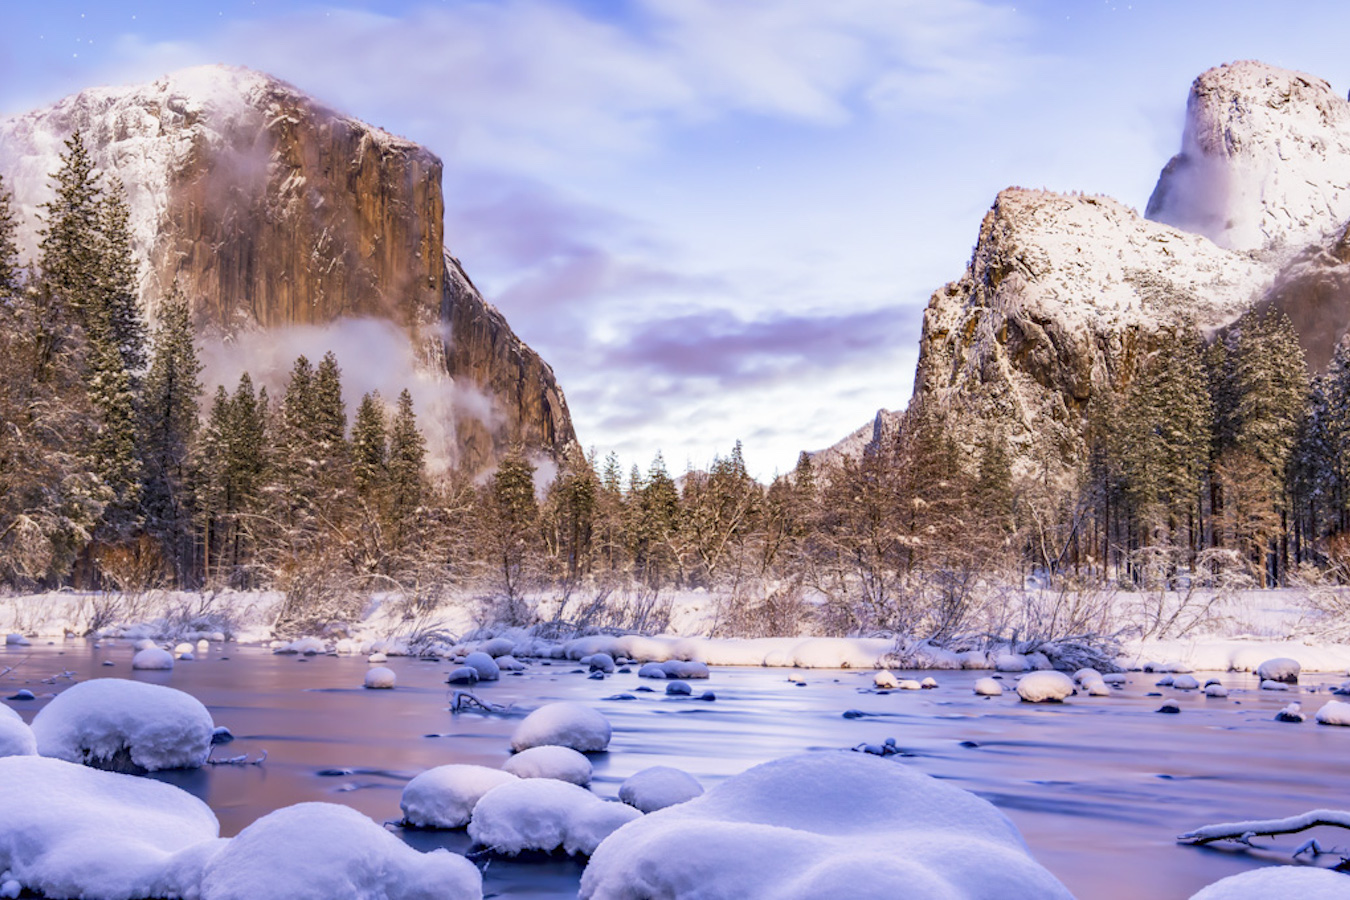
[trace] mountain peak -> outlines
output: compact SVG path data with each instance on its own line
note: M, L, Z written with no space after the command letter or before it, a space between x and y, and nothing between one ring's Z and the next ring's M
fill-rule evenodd
M1350 103L1336 94L1324 79L1254 61L1240 61L1212 68L1195 79L1190 91L1181 151L1166 164L1147 206L1147 217L1209 238L1221 246L1236 250L1267 250L1298 247L1320 239L1350 216Z

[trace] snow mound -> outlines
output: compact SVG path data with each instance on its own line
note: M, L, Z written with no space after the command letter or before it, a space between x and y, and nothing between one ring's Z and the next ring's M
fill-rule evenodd
M1329 701L1318 710L1315 719L1318 724L1344 726L1350 726L1350 704L1342 701Z
M1291 658L1276 658L1267 660L1257 668L1256 674L1259 679L1292 684L1297 684L1301 669L1300 662Z
M611 725L601 713L580 703L567 701L548 704L529 714L518 726L511 739L512 749L518 752L537 746L552 745L567 747L580 752L595 752L607 750L612 733Z
M664 766L653 766L635 773L623 782L619 790L619 799L646 814L691 800L705 793L702 785L690 774L680 769Z
M589 900L649 897L709 900L809 900L839 897L884 900L900 896L953 900L996 897L1002 900L1069 900L1070 895L1054 877L1031 858L1015 826L991 804L959 788L878 757L845 752L816 752L786 758L755 767L718 785L699 798L661 810L620 829L599 847L582 877L580 899Z
M476 650L465 657L463 665L473 668L477 672L479 680L487 681L500 679L500 669L493 657L486 653Z
M873 677L873 682L875 687L881 689L894 689L898 687L899 682L895 675L888 670L883 669L875 673Z
M503 770L521 778L545 778L563 781L585 787L591 783L593 772L592 764L583 754L568 747L545 745L526 749L510 758L503 765Z
M1200 687L1200 682L1193 675L1187 674L1176 675L1172 680L1172 686L1177 689L1187 691L1198 690Z
M976 695L983 696L1001 696L1003 692L1001 684L995 679L991 677L982 677L975 682L973 690Z
M502 637L497 637L482 642L478 648L478 650L496 659L511 655L515 650L516 646L515 642L508 638Z
M586 666L592 671L599 671L609 675L614 672L616 668L616 664L614 659L609 653L599 652L583 658L578 662Z
M406 822L414 827L448 829L464 828L470 822L475 805L487 792L503 784L517 780L516 776L508 772L483 766L464 764L451 764L430 769L414 777L404 788L401 801L401 806Z
M5 644L9 646L29 646L30 642L25 636L19 633L8 633L6 636Z
M381 666L375 666L367 670L364 679L364 687L371 689L393 689L396 684L396 675L391 669Z
M1324 869L1302 866L1273 866L1253 870L1225 878L1206 887L1192 896L1189 900L1268 900L1297 897L1301 900L1350 900L1350 877Z
M138 772L201 767L209 754L214 724L208 710L190 694L168 687L128 680L108 678L75 684L57 696L33 718L32 728L40 755L102 768Z
M152 646L138 651L134 654L131 665L134 670L171 670L174 665L174 656L168 651L161 648Z
M618 828L642 815L639 811L628 805L603 800L578 785L550 779L522 779L496 788L486 794L476 805L468 834L477 842L497 853L515 855L527 850L550 852L560 849L570 855L591 855L602 841Z
M304 637L291 642L280 644L274 648L273 652L282 655L304 655L309 656L326 654L327 650L326 644L321 640L315 637Z
M1066 674L1052 670L1044 670L1031 673L1023 677L1017 684L1017 692L1023 701L1037 703L1062 701L1073 694L1075 688L1073 680Z
M203 864L221 845L218 822L206 803L176 787L150 779L100 771L58 760L31 756L0 757L0 870L28 890L47 897L95 897L105 899L181 896L195 888Z
M15 756L29 756L37 754L35 738L31 730L18 713L4 704L0 704L0 757Z
M302 803L276 811L255 821L236 836L208 863L201 884L200 900L289 900L300 897L367 898L374 900L480 900L483 894L479 870L464 857L439 849L425 854L412 849L368 817L348 807L325 803Z
M994 664L995 670L1002 673L1018 673L1030 670L1032 666L1025 655L1013 653L1005 653L995 657Z

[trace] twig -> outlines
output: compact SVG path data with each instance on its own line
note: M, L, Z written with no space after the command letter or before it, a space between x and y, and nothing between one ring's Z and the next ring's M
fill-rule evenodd
M1209 825L1178 836L1177 840L1201 845L1220 840L1234 840L1248 845L1252 837L1295 833L1319 826L1350 828L1350 812L1326 809L1318 809L1288 818Z
M488 713L503 713L507 711L508 707L484 701L472 693L467 691L454 690L450 709L451 713L458 713L467 709L475 708Z
M246 754L219 760L208 757L204 764L213 766L226 765L233 765L238 766L249 765L262 766L268 756L268 752L265 748L258 759L254 760L249 760Z

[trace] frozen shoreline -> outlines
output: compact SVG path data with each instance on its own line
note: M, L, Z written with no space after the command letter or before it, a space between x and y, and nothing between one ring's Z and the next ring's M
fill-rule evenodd
M98 635L169 642L227 637L236 642L313 652L462 655L491 637L508 636L519 648L517 655L577 659L599 652L640 662L691 660L715 666L757 666L820 669L988 669L1016 665L1017 648L995 641L983 649L959 652L924 642L891 637L824 637L807 635L749 638L707 636L715 627L719 598L703 592L686 592L672 596L670 629L658 635L598 634L552 640L539 637L539 629L482 626L474 617L472 601L445 605L417 619L409 618L396 597L373 594L360 621L303 642L276 641L270 626L284 597L278 592L226 592L217 593L155 592L131 599L97 593L61 592L0 597L0 630L11 642L56 640L83 634L99 619L110 620ZM1328 673L1350 671L1350 644L1296 636L1309 630L1303 591L1282 589L1244 592L1226 600L1220 614L1203 630L1178 639L1122 639L1116 665L1127 670L1161 667L1211 671L1252 671L1267 659L1284 656L1298 660L1304 671ZM1048 662L1041 653L1024 654L1026 668L1045 668ZM1139 601L1128 594L1117 601L1124 608Z

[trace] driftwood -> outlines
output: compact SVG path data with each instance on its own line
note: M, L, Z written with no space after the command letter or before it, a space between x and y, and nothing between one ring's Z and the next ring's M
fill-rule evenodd
M267 758L268 753L265 748L261 753L260 757L254 760L249 760L246 754L224 759L214 759L209 756L205 762L206 765L216 766L223 765L233 765L237 766L250 765L262 766Z
M450 707L450 712L457 713L467 710L474 709L489 713L503 713L508 711L508 707L482 700L470 691L454 690Z
M1179 836L1176 840L1201 845L1222 840L1231 840L1248 845L1252 837L1295 833L1319 826L1330 826L1350 829L1350 812L1330 809L1317 809L1295 816L1281 819L1259 820L1209 825ZM1307 842L1300 848L1300 852L1322 852L1315 842Z

